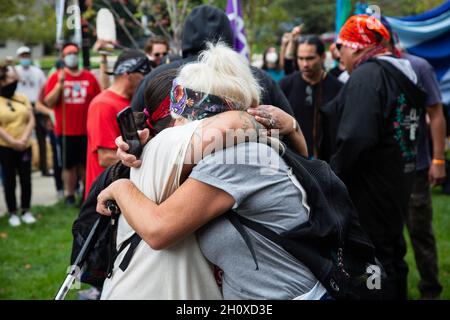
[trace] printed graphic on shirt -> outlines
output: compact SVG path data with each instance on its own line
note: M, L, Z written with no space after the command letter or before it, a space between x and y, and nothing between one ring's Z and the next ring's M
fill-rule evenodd
M405 173L412 172L415 168L415 160L417 152L417 131L419 124L420 112L416 108L412 108L408 105L404 94L402 94L397 98L393 125L394 127L394 136L400 148L405 165Z
M66 80L65 83L64 90L64 94L65 102L68 104L78 104L82 105L86 104L87 91L90 84L88 80L82 80L76 81Z
M36 85L36 83L34 77L30 76L21 76L20 83L22 86L30 88L34 88Z

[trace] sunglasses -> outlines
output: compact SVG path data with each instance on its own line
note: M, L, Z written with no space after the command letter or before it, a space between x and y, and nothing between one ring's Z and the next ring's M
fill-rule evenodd
M337 47L338 51L340 51L342 47L342 44L338 43L340 44L336 44L336 49Z
M160 52L154 54L155 57L166 56L168 53L169 52L159 53Z

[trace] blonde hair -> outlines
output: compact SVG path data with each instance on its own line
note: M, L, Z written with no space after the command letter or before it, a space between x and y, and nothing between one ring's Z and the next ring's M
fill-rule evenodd
M253 76L248 62L239 54L221 42L214 44L208 42L206 50L202 51L197 61L186 65L182 67L177 78L177 82L183 86L193 90L215 95L225 98L232 102L235 106L237 110L245 110L248 108L257 106L259 104L261 88L256 80Z

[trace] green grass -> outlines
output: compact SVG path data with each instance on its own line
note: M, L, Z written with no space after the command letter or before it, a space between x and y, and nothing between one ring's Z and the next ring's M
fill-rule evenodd
M59 204L49 207L34 207L33 211L37 213L38 223L30 226L24 225L17 228L11 228L5 217L0 219L0 299L53 299L60 285L64 279L69 262L72 241L71 230L72 223L78 213L78 209L70 209ZM443 195L436 190L433 194L434 218L434 228L437 240L440 270L440 280L444 287L442 299L450 299L450 233L450 196ZM417 288L417 284L419 279L408 237L408 253L406 259L410 267L409 278L409 295L412 300L420 297ZM76 291L72 290L66 299L75 299Z
M71 232L71 225L78 212L78 209L69 209L60 204L50 207L34 207L33 212L37 213L38 223L31 225L22 225L16 229L9 226L6 217L0 219L0 299L53 299L60 285L64 279L66 270L69 264L72 237ZM68 298L76 296L72 292Z
M433 190L433 224L437 245L439 264L439 277L443 290L441 297L443 299L450 299L450 232L450 196L442 194L439 190ZM412 299L418 299L420 295L417 286L419 279L419 274L417 270L409 236L405 232L408 248L406 259L409 267L408 282L408 287L409 297Z

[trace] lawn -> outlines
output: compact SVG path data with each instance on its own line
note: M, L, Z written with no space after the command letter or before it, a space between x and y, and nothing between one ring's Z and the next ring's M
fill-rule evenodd
M35 225L27 226L23 225L14 229L9 226L6 217L0 219L0 299L53 299L61 283L64 279L66 270L68 266L72 240L71 231L71 225L78 212L78 209L68 209L60 204L49 207L33 207L39 220ZM438 244L440 272L440 278L444 288L442 299L450 299L450 233L450 196L441 195L439 191L435 191L433 196L434 214L434 226ZM419 296L417 285L419 277L415 265L412 251L408 241L408 249L407 260L410 268L409 279L409 297L416 300ZM73 300L76 296L76 291L72 290L67 298Z

